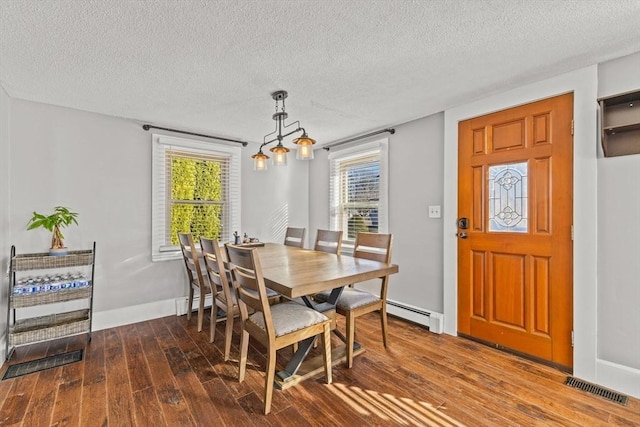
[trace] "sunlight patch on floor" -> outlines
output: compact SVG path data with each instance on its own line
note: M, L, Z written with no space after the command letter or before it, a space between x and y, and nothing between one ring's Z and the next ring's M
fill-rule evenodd
M381 393L371 390L364 390L358 387L335 383L324 385L328 390L358 413L365 416L374 416L382 420L402 425L447 427L454 426L465 426L441 411L446 408L442 405L435 407L428 403L407 398L402 398L386 393Z

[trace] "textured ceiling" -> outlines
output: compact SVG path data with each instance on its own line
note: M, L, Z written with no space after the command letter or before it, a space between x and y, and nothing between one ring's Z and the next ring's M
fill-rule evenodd
M640 0L580 0L576 1L522 0L340 0L292 1L264 0L178 1L171 0L143 1L123 0L75 1L0 0L0 82L9 96L133 119L142 122L258 142L274 128L272 90L289 90L286 106L291 120L298 120L320 144L410 121L480 97L640 50Z

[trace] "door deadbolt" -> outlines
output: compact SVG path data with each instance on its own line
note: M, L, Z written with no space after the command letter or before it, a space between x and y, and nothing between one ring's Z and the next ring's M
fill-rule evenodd
M458 228L463 229L468 229L469 223L468 218L464 217L462 217L458 219L457 224Z

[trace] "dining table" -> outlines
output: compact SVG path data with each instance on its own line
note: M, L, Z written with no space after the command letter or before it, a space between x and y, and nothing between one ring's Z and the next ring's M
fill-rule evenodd
M266 286L290 299L301 299L307 306L324 313L329 317L335 319L335 307L344 287L353 284L397 273L400 269L397 265L344 255L304 249L273 243L267 243L255 247L259 257ZM281 389L285 389L303 380L314 376L323 371L321 356L306 360L316 338L310 338L301 342L284 369L277 373L275 387ZM346 346L332 350L332 365L346 360ZM310 296L316 293L331 290L330 296L326 302L317 303ZM356 342L354 355L360 354L365 350ZM344 343L344 336L334 328L335 331Z

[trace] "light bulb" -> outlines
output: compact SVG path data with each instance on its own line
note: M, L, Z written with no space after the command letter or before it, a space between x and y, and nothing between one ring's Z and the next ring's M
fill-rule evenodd
M273 158L273 162L274 166L286 166L287 162L287 157L286 155L287 153L283 151L276 151L278 152L274 152Z
M314 158L314 155L313 150L311 145L298 145L296 158L300 160L310 160Z

